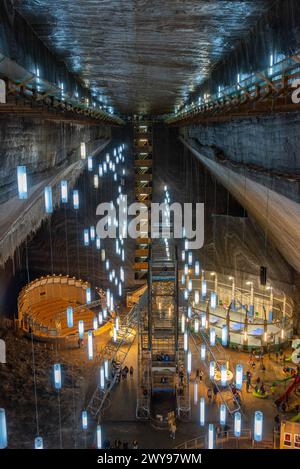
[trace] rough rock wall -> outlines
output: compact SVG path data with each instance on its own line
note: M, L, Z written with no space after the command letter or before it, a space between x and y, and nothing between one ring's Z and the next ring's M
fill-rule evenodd
M81 141L86 141L88 150L97 141L105 137L109 138L110 134L110 128L102 125L96 126L89 126L77 124L56 123L34 119L7 117L0 119L0 139L1 143L0 152L0 203L6 200L17 193L17 187L16 168L19 164L27 166L28 179L28 183L32 185L37 183L45 174L49 175L58 169L66 166L80 157L79 150Z
M296 201L300 202L300 188L299 184L300 172L300 159L298 138L300 129L300 116L298 112L281 115L271 115L266 117L252 118L240 120L236 119L228 122L211 125L194 125L181 130L182 134L194 139L204 155L231 165L234 170L239 171L247 176Z

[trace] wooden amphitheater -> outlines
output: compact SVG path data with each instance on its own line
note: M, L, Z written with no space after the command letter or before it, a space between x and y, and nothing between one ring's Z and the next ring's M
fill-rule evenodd
M78 321L83 319L85 330L93 329L93 318L104 305L105 298L103 290L97 289L98 298L90 304L86 304L86 289L90 286L88 282L72 277L60 275L54 275L39 278L26 285L19 294L18 303L18 318L20 327L26 332L31 331L36 336L54 338L64 338L74 335L78 333ZM68 306L73 306L73 327L68 327L66 310Z

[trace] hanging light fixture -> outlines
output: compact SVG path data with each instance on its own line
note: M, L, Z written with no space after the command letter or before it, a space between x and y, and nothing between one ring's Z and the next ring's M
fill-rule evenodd
M5 449L7 446L7 430L6 417L5 410L4 408L0 408L0 449Z
M191 266L192 266L193 262L193 257L192 252L189 252L188 255L188 265Z
M222 328L222 346L226 347L228 344L228 329L227 325L223 325Z
M226 408L225 404L221 404L220 407L220 425L226 425Z
M103 316L102 312L99 312L98 315L98 319L99 325L102 325L103 323Z
M200 274L200 265L199 261L195 261L195 270L194 268L195 272L195 276L199 276Z
M91 360L93 359L93 338L92 331L88 331L88 359Z
M196 382L194 382L194 405L197 405L198 401L198 383Z
M206 328L206 316L205 314L201 314L201 328Z
M191 351L188 351L187 356L187 372L190 376L191 373L192 367L192 356Z
M224 388L226 386L227 382L227 369L226 364L223 363L221 366L221 384Z
M209 374L210 379L214 379L215 375L215 363L214 361L210 361Z
M79 209L79 194L78 190L73 190L73 207L75 210Z
M50 214L53 213L53 209L52 194L52 190L51 186L46 186L44 190L45 205L45 209L46 213Z
M188 350L188 334L186 330L184 333L184 351L187 352Z
M86 159L86 146L85 142L81 142L80 149L81 159Z
M186 314L182 313L181 318L181 332L184 333L185 331L185 315Z
M88 411L84 410L82 412L82 426L83 430L86 430L88 426L88 421L87 412Z
M99 188L99 176L96 174L94 174L94 188L97 189Z
M62 384L61 375L61 365L57 363L55 364L54 365L54 381L55 389L59 390L60 388L61 390L61 382Z
M212 309L216 309L217 305L217 297L216 292L212 291L210 297L210 306Z
M206 357L206 348L205 344L201 344L200 353L200 357L202 361L204 361Z
M103 169L102 164L99 164L98 169L99 178L100 177L104 176L103 175Z
M78 327L79 337L82 339L84 335L84 324L83 320L79 320L78 323Z
M199 320L196 318L194 322L194 332L197 334L199 331Z
M98 329L98 320L97 316L94 316L93 321L93 329L96 330Z
M101 244L100 238L97 236L96 239L96 249L99 250L100 250Z
M236 388L240 390L241 388L242 390L243 376L243 366L241 364L237 364L236 367L236 381L235 379Z
M67 203L68 201L68 184L66 180L62 180L60 184L61 190L61 202L63 203Z
M200 407L199 405L200 411L200 426L205 426L205 400L202 396L200 399Z
M241 413L239 412L235 412L234 417L234 433L235 437L239 438L241 435Z
M262 441L263 431L263 414L261 411L257 411L255 412L254 423L254 440L259 442Z
M216 332L214 328L211 328L210 331L210 344L211 346L215 346L216 342Z
M89 246L89 231L88 229L84 229L84 246L87 246L85 247Z
M96 435L97 449L102 449L102 435L101 426L99 425L97 425Z
M37 436L34 441L34 448L39 450L43 449L43 438L39 436Z
M90 173L93 169L93 158L92 156L88 156L88 170Z
M72 306L68 306L67 309L67 324L68 328L74 327L73 326L73 308Z
M195 290L194 297L195 304L198 305L200 301L200 295L198 290Z
M105 387L105 371L104 366L101 366L100 369L100 388L103 390Z
M185 262L186 255L186 251L184 250L182 250L181 257L182 261Z
M95 239L96 234L95 232L95 228L96 227L92 226L90 228L90 235L91 241L94 241Z
M108 379L109 377L109 361L106 359L104 362L104 366L105 378Z
M17 175L18 189L18 193L19 199L27 199L28 195L27 188L27 177L26 166L18 166L17 169Z
M201 285L201 290L202 298L205 299L207 292L207 285L206 280L202 280Z
M213 424L209 424L208 429L208 449L214 449L214 426Z
M89 286L86 290L86 303L89 304L91 303L91 289Z

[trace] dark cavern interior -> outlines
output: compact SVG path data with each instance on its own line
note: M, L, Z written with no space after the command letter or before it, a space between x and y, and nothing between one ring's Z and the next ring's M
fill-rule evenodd
M163 454L178 455L177 463L193 462L208 449L248 450L300 450L300 235L300 4L299 0L1 0L0 5L0 450L0 459L19 450L96 450L103 463L117 462L124 465L140 462L139 449L154 463L167 463ZM183 454L196 459L180 459Z

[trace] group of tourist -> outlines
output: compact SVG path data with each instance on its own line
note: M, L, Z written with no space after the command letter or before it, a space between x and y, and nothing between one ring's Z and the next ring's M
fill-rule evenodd
M133 440L131 444L126 440L122 441L118 439L116 439L113 444L109 441L111 440L105 440L103 444L103 449L137 449L139 448L137 440Z

